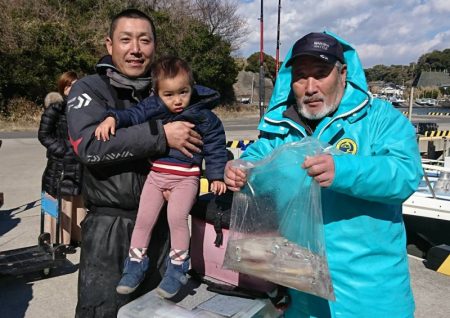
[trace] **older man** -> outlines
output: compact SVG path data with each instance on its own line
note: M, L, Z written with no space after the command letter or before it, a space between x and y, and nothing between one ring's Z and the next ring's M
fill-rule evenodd
M107 107L122 109L130 107L149 94L151 80L148 73L155 53L156 39L155 28L151 19L139 10L129 9L118 14L112 19L109 36L105 42L109 55L101 59L96 68L97 74L85 77L77 82L72 89L68 99L68 118L69 134L75 151L85 166L83 193L88 210L88 214L82 226L82 244L79 273L77 317L116 317L119 307L158 284L161 278L157 269L161 267L168 252L168 232L167 222L164 218L155 228L149 248L151 257L147 279L135 293L125 296L116 294L116 286L121 276L124 260L127 255L138 207L140 194L149 170L148 157L164 154L169 147L178 149L187 155L200 150L196 147L202 143L198 134L192 130L193 125L185 122L175 122L164 125L159 121L150 121L146 123L118 130L113 138L107 142L98 141L94 136L94 130L104 118Z
M329 302L318 297L290 289L292 300L285 317L413 317L414 305L409 276L404 225L402 220L401 205L416 189L422 175L420 157L413 127L400 112L387 102L372 98L368 91L364 73L356 51L344 40L326 33L310 33L297 41L288 55L279 75L269 108L259 126L261 138L247 149L241 159L253 161L264 158L274 149L286 143L300 140L308 135L335 146L347 154L336 156L324 154L307 158L302 166L322 187L322 203L325 232L326 250L336 298L336 302ZM225 180L231 190L239 190L246 182L245 172L228 165L225 174Z

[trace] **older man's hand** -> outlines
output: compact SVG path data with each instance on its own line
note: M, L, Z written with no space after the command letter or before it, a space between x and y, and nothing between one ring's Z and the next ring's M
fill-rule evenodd
M247 182L246 173L245 171L236 167L233 167L232 162L234 161L228 161L225 167L224 177L224 181L226 184L229 190L234 191L239 191L245 184Z
M335 175L335 168L333 156L328 154L323 154L315 156L306 158L302 165L302 168L306 169L309 176L313 177L317 181L321 187L329 187L332 183L334 179Z

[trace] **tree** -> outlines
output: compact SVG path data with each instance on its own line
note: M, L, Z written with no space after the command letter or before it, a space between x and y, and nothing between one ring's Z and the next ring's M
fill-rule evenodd
M393 65L389 66L381 65L376 65L373 67L365 70L366 78L368 82L375 81L381 81L394 83L398 85L402 85L410 81L413 77L413 66L411 65L408 66L404 65Z
M246 23L244 19L237 15L238 2L235 0L194 0L194 16L207 25L210 33L213 34L230 43L232 50L236 50L244 38L248 35L248 31Z
M197 1L189 0L150 1L146 0L79 0L75 1L59 0L0 0L0 112L7 113L6 106L12 98L23 98L40 104L47 92L56 89L56 79L64 71L73 70L81 75L93 73L96 61L105 53L104 40L108 30L111 17L128 6L137 8L148 14L155 20L158 42L158 55L170 54L182 57L191 63L198 82L216 89L228 100L232 97L232 86L237 74L237 68L231 56L233 38L223 30L222 24L205 23L206 16L201 16L193 9ZM227 7L229 0L212 8L210 14L216 17L217 11ZM233 18L240 19L232 9L227 17L229 23ZM239 33L237 28L240 24L236 24L233 32Z
M224 102L231 102L234 98L232 86L236 79L238 72L238 68L231 55L231 46L228 42L223 40L220 36L212 34L207 26L202 22L191 17L179 17L173 16L171 12L153 12L158 36L158 56L171 55L178 56L184 59L190 64L193 71L196 82L202 85L208 86L219 91Z
M271 56L264 53L263 52L264 65L263 63L264 67L265 75L273 80L275 79L276 66L276 62L274 58ZM247 66L245 67L245 71L255 72L258 73L260 69L260 54L259 52L255 52L247 58Z
M136 6L154 11L163 12L174 18L174 21L188 21L197 20L206 25L210 33L214 35L219 36L221 40L229 42L233 51L237 49L241 42L248 34L247 24L243 17L237 15L238 0L134 0ZM183 32L187 24L185 24L178 31Z
M24 1L18 0L14 1L0 0L0 16L5 27L2 32L4 36L0 41L0 68L2 72L0 76L0 107L5 106L7 101L15 97L24 97L29 100L41 103L46 93L56 88L56 78L64 71L73 70L80 74L91 73L95 62L103 49L97 37L99 28L102 24L100 19L93 28L93 20L97 20L98 10L103 2L86 0L77 2L76 4L57 1L44 0ZM83 7L92 9L82 11Z
M231 56L231 45L226 41L222 41L220 36L211 35L207 27L202 24L191 24L190 29L189 36L184 39L179 49L180 56L187 60L191 65L196 81L201 84L206 85L217 90L221 93L223 99L227 102L234 100L233 90L232 86L236 80L238 72L238 68L234 60Z
M447 70L445 71L450 72L450 48L441 51L435 50L435 51L423 55L419 58L417 72L434 70L437 71Z

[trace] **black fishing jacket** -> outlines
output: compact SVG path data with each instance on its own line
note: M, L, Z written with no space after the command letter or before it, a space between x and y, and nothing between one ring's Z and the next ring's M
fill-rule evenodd
M111 74L118 72L112 64L111 56L107 56L101 60L97 66L97 74L87 76L77 81L72 88L68 98L68 111L67 116L70 140L75 152L79 157L85 166L84 175L83 194L87 208L97 207L130 211L131 215L135 216L139 203L142 188L149 170L148 157L162 155L167 151L167 145L164 131L161 121L153 121L117 130L116 134L107 142L99 141L94 137L94 132L99 123L103 120L107 108L127 109L149 94L150 80L147 87L136 89L138 82L143 79L127 79L125 83L119 83L111 78Z

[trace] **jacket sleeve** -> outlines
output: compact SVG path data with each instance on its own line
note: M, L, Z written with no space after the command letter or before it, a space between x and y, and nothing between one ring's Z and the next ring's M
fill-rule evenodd
M416 190L423 175L419 150L414 129L407 119L395 109L383 107L379 103L371 115L370 129L371 155L346 155L334 156L335 168L335 176L330 189L356 197L371 201L375 201L390 204L398 204L403 202Z
M256 161L260 160L264 158L272 152L275 148L283 143L280 138L276 137L275 134L271 134L266 132L261 131L261 135L259 139L246 148L245 152L241 155L241 159L249 161Z
M38 132L38 139L43 146L47 148L48 154L50 154L60 158L63 158L66 151L66 145L65 141L58 138L57 129L57 124L60 119L61 114L59 104L50 104L45 110L42 115Z
M111 109L107 112L113 114L117 121L116 128L120 128L129 127L134 125L138 125L144 123L149 120L154 116L155 116L155 112L152 112L152 109L155 109L156 98L153 96L151 96L146 98L134 106L127 109L121 110Z
M164 130L161 122L157 121L153 121L117 130L115 136L111 136L110 140L106 142L98 141L93 134L97 126L103 119L108 107L114 107L114 105L107 105L107 102L99 97L99 92L92 89L92 84L84 78L75 83L71 90L68 100L67 115L69 134L70 140L75 152L83 163L87 165L98 165L164 154L167 148Z
M219 118L215 114L208 110L209 114L208 118L209 124L208 130L204 133L203 138L204 143L203 148L205 164L205 170L206 178L211 181L218 180L223 180L224 172L224 168L228 159L228 156L226 148L226 140L224 128Z

